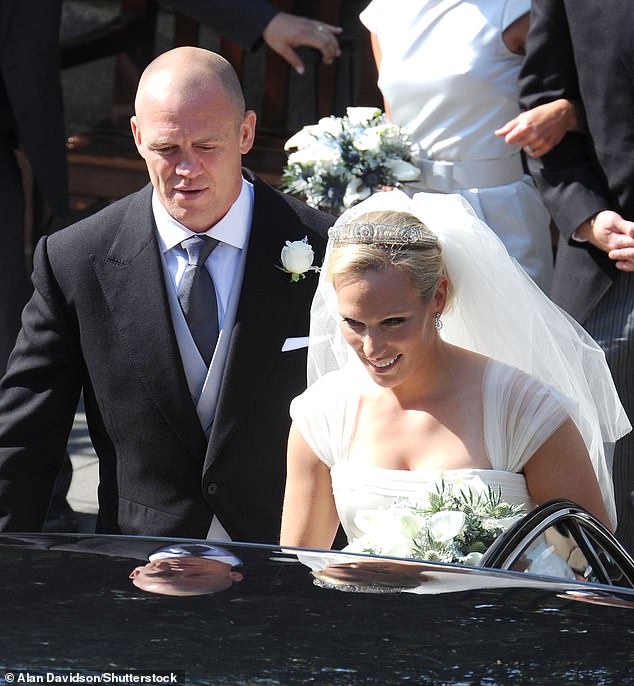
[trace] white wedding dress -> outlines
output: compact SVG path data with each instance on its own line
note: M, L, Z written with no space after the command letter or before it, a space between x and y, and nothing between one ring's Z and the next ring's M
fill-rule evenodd
M361 510L387 509L397 499L406 499L419 504L436 484L441 473L436 471L406 471L380 468L349 460L348 455L354 435L357 413L364 383L373 383L358 371L347 368L324 375L291 403L291 415L296 426L315 454L330 468L334 498L341 523L350 542L363 534L355 523L355 514ZM564 399L558 392L525 373L497 361L489 360L485 369L482 387L485 447L492 468L452 470L441 472L446 482L478 476L485 484L501 489L502 501L514 504L523 504L527 511L536 506L528 492L522 469L533 454L569 415L564 406Z
M553 265L548 213L531 178L523 172L519 146L507 144L493 132L519 113L517 80L523 56L512 53L503 42L502 32L530 9L530 0L420 0L395 4L392 0L373 0L360 15L361 21L378 39L382 54L378 83L391 112L391 121L405 128L420 152L417 162L422 171L420 180L404 185L406 192L428 191L460 193L502 240L510 253L545 292L549 292Z

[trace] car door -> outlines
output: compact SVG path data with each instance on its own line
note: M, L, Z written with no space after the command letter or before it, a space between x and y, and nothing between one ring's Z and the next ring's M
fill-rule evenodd
M535 509L501 535L484 555L481 565L487 567L610 585L634 589L634 560L619 543L611 532L592 515L572 502L561 500L554 500Z

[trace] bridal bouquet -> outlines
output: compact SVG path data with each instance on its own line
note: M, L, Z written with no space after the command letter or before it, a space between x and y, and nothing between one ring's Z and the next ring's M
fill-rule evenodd
M500 489L496 490L484 484L477 476L466 481L449 484L441 478L433 491L428 494L428 502L418 504L406 499L396 500L390 508L383 510L359 510L355 516L355 523L364 534L348 545L344 551L413 558L424 560L478 565L485 551L500 534L525 514L523 507L502 502Z
M285 143L285 150L289 153L282 179L283 187L286 192L297 194L313 207L339 214L345 209L363 200L382 186L398 186L399 182L415 180L420 174L420 170L412 164L412 146L404 130L388 122L385 115L379 109L370 107L349 107L345 117L324 117L317 124L305 126Z

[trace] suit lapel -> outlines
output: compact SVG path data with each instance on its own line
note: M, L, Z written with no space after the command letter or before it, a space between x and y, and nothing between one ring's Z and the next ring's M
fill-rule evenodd
M119 230L107 256L95 256L94 263L96 274L113 317L142 383L165 419L191 453L199 459L204 452L206 440L191 399L171 318L165 286L162 262L156 238L151 205L151 186L133 196Z
M213 462L226 443L241 417L249 413L252 402L267 379L288 335L308 335L308 331L297 333L292 323L297 320L298 308L306 306L305 297L300 297L300 288L314 288L308 281L313 275L309 276L306 283L291 283L288 275L276 267L280 264L280 254L286 240L301 240L304 236L294 216L284 218L278 203L271 203L275 191L256 181L253 217L240 300L206 459L206 466Z

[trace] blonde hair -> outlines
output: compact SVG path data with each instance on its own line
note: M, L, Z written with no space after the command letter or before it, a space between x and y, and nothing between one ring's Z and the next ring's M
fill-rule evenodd
M433 297L440 276L448 276L442 256L442 248L436 235L421 221L415 216L405 212L386 210L369 212L359 216L343 226L337 227L335 242L327 267L327 279L334 284L336 278L362 274L366 272L394 268L406 274L424 302L428 302ZM451 284L449 284L448 302L451 294Z

